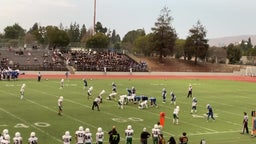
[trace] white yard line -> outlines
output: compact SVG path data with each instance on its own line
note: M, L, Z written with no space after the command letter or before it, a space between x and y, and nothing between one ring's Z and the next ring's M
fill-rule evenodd
M190 136L202 135L206 135L219 134L232 133L238 133L242 131L237 130L235 131L223 131L209 132L203 132L193 133L189 133Z
M190 125L195 127L199 127L208 131L210 132L208 132L202 133L203 134L215 134L222 133L235 132L239 132L237 131L225 131L221 132L211 129L204 127L202 127L198 125L190 123L186 123L184 124ZM82 121L73 117L69 116L65 114L65 116L66 116L70 119L74 120L83 124L85 124L92 127L97 128L96 126L88 123L85 123ZM91 106L86 105L76 102L72 100L68 99L65 98L65 101L69 101L68 102L76 104L87 108L91 108ZM31 100L27 99L26 100L28 101L35 104L40 106L44 108L54 112L56 113L56 110L54 110L46 106L44 106ZM117 117L121 117L116 115L115 115L111 113L106 112L102 112L102 113L106 113L105 114ZM234 123L229 121L225 121L227 123L235 125L239 125L240 127L240 124ZM44 92L33 89L33 90L50 96L51 95ZM149 111L144 111L152 114L153 114L157 116L160 115ZM162 132L169 135L174 135L174 134L164 131ZM192 135L196 135L200 135L201 133L196 133L194 134L192 132ZM138 110L136 108L130 107L128 107L134 109ZM167 119L172 119L168 117L167 117ZM54 96L57 98L58 98L58 96ZM111 100L110 102L112 102ZM165 105L164 107L166 107ZM232 112L231 114L233 114ZM223 121L225 120L221 120Z
M18 120L29 125L35 129L36 129L41 132L50 137L56 141L59 142L63 142L58 138L57 138L45 131L37 127L32 124L31 124L25 120L8 111L3 108L0 107L0 110L5 113Z

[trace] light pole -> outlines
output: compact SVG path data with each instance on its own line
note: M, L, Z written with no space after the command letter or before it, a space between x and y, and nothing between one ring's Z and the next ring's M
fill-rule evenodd
M93 25L93 36L95 34L95 30L96 18L96 0L94 0L94 12Z

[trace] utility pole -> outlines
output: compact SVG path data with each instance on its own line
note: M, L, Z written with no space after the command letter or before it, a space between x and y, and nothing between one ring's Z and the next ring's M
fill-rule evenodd
M95 34L95 30L96 18L96 0L94 0L94 12L93 25L93 36Z

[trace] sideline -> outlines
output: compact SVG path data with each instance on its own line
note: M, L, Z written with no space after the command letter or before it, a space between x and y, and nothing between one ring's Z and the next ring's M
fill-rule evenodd
M68 78L71 79L84 79L82 78L89 79L140 79L204 79L225 80L241 81L246 82L256 82L256 77L241 76L240 74L234 73L222 73L202 72L135 72L131 73L127 72L105 72L107 73L101 72L81 72L79 71L74 74L70 74ZM42 76L42 80L51 79L55 79L66 78L65 73L65 71L41 71ZM39 71L22 71L26 74L19 76L20 79L30 79L32 78L37 79L37 75Z

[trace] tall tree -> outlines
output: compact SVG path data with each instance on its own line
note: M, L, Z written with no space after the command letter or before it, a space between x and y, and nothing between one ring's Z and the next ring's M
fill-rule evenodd
M206 38L206 36L207 32L205 28L200 22L201 21L197 21L196 25L192 26L194 27L189 30L189 36L187 37L186 44L185 43L186 47L184 53L191 56L192 55L195 57L195 64L197 64L197 62L198 58L203 59L207 56L208 48L209 48L208 41ZM192 51L192 54L191 53ZM191 54L188 54L189 53Z
M4 30L4 37L8 39L18 39L24 36L25 34L25 29L24 29L18 24L16 23L12 26L7 26Z
M150 56L152 53L153 49L153 45L152 40L153 36L152 33L149 34L145 36L142 36L136 39L134 43L135 51L135 52L144 54L144 56Z
M86 43L86 47L91 48L102 48L100 49L104 48L108 48L107 47L109 43L109 40L107 36L102 33L96 33L96 34L87 39Z
M239 62L242 55L242 53L241 49L237 46L236 46L233 44L229 44L227 48L227 58L229 59L229 63L232 64L238 63Z
M110 47L116 49L120 49L120 40L121 42L120 37L118 34L117 35L115 30L113 30L111 35L110 38Z
M66 51L65 47L69 44L70 41L68 35L65 30L60 30L58 27L54 26L47 26L46 29L46 34L48 42L50 47L57 47L63 50L64 51Z
M133 46L134 43L136 39L142 36L145 36L145 30L143 29L136 29L138 30L133 30L126 33L122 40L122 47L127 50L132 50Z
M67 31L69 37L71 42L80 42L80 31L79 24L77 24L76 21L73 25L71 22L69 29Z
M39 26L38 23L36 23L29 29L28 34L29 34L35 38L37 42L41 43L42 45L45 41L44 36L44 32L42 31L42 27Z
M97 22L95 26L95 32L97 33L101 33L106 34L106 33L108 29L105 27L104 28L100 22Z
M180 57L184 56L184 50L185 42L187 42L183 39L177 39L175 43L174 51L175 57L175 58L179 59Z
M153 33L154 49L159 55L159 60L161 63L163 55L164 56L171 55L173 55L173 53L175 42L177 38L177 35L175 30L171 25L171 21L174 19L169 15L170 11L167 7L164 7L161 11L159 17L157 18L157 22L155 22L155 27L152 28Z
M87 30L85 24L83 24L80 30L80 42L85 42L86 40Z

